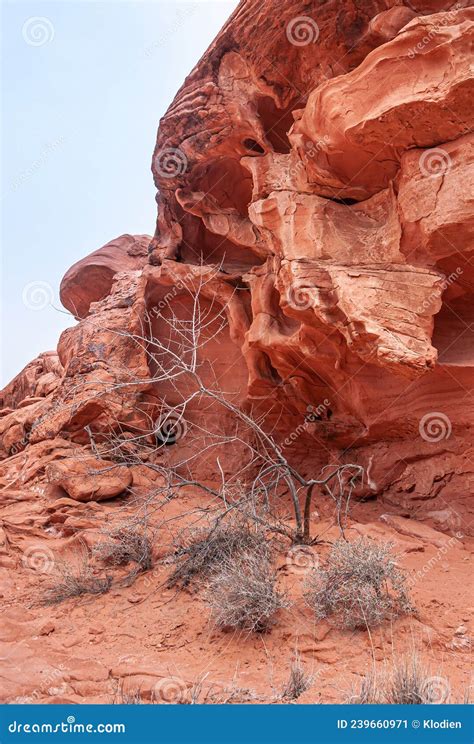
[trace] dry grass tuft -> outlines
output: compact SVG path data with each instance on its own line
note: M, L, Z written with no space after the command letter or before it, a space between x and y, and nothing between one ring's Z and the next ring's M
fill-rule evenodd
M269 554L269 549L264 534L241 517L237 517L226 522L222 521L217 522L211 530L202 529L195 531L187 545L179 550L176 557L177 565L168 579L168 587L177 586L185 588L195 581L207 581L216 570L230 563L241 554L256 552Z
M99 558L111 566L122 566L134 561L142 572L151 569L153 564L151 543L147 534L137 526L132 526L126 525L111 531L108 535L108 539L95 546L94 551Z
M312 686L314 680L313 676L305 672L299 654L297 653L291 665L289 677L282 690L281 697L287 700L295 700L297 699Z
M70 563L66 561L57 561L56 566L57 574L55 578L55 583L46 589L41 603L46 606L54 605L71 598L89 594L90 595L99 595L108 592L112 584L112 577L108 576L104 577L96 577L88 563L87 557L83 556L79 564L73 559Z
M384 701L384 692L377 678L375 671L371 669L362 679L358 689L352 689L344 702L348 704L382 704Z
M362 537L351 543L341 539L334 544L326 564L322 567L316 567L311 573L307 581L305 599L318 619L331 618L334 624L341 628L350 629L365 628L379 625L400 615L413 611L405 586L406 578L396 565L390 544L381 543Z
M392 704L399 705L440 704L447 703L451 693L451 688L448 678L441 676L433 676L429 669L423 665L416 651L412 652L399 658L393 665L391 669L383 668L378 678L374 667L362 680L358 691L352 691L345 702L355 704Z
M225 628L241 629L247 632L267 632L274 623L276 613L289 605L286 599L276 588L276 571L270 559L267 548L260 547L252 552L246 551L233 558L226 557L219 568L215 570L208 582L205 598L211 609L212 618L218 627Z
M435 676L423 665L416 653L412 653L408 656L403 656L395 666L386 686L386 702L393 704L439 704L447 702L450 694L450 685L446 677Z

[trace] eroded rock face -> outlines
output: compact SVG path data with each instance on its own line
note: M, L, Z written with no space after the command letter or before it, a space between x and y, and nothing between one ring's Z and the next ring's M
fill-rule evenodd
M150 242L149 236L144 235L134 236L126 234L117 238L78 262L69 269L62 280L60 288L60 296L62 304L78 319L85 318L89 312L91 303L99 301L109 294L116 274L125 271L132 271L142 268L147 261L147 249Z
M82 459L70 457L50 464L46 470L48 482L63 489L68 496L78 501L98 501L114 497L124 492L132 482L132 475L128 468L115 463L91 457Z
M228 669L245 668L241 683L267 695L269 663L277 685L286 685L291 657L282 665L282 650L298 648L306 660L325 663L317 685L298 701L339 703L350 672L358 681L372 664L374 643L385 672L396 653L413 653L413 634L447 658L452 702L461 702L469 683L472 612L466 608L465 587L469 584L474 480L474 253L472 219L472 84L468 53L473 21L467 2L378 0L244 0L190 75L160 123L152 166L159 197L155 236L120 236L71 267L60 286L63 304L79 321L61 335L57 349L33 360L0 394L0 594L3 598L0 689L1 702L117 703L117 691L156 700L157 687L176 669L184 689L194 689L204 667L211 669L210 687L228 680ZM192 476L212 486L228 475L231 487L246 475L248 452L228 411L195 397L187 408L188 431L165 447L162 411L186 394L172 377L159 375L163 357L153 355L153 337L183 349L169 331L172 318L189 328L196 291L206 328L198 358L206 384L218 385L233 404L257 415L278 443L285 457L309 477L331 462L362 464L367 478L351 502L348 540L363 535L393 544L396 561L408 572L418 614L390 627L390 636L356 633L348 638L298 611L282 618L262 646L212 634L198 596L172 590L167 600L168 561L157 561L153 571L125 582L130 566L117 568L113 594L31 610L55 574L57 558L76 558L104 539L103 529L147 519L156 559L174 556L183 533L183 513L195 530L199 517L214 513L216 503L188 485L175 491L168 479L176 463L197 450ZM318 533L333 543L339 536L331 504L320 491L313 498ZM302 566L288 555L279 555L279 581L292 592L299 587ZM217 464L208 433L213 429L230 442ZM93 564L101 576L112 567ZM313 550L324 557L324 541Z
M470 131L470 101L472 94L472 69L469 50L472 46L474 13L467 9L413 19L395 37L369 54L360 65L349 73L328 81L314 90L290 135L292 143L300 153L304 153L307 142L322 142L318 155L307 163L308 179L314 186L338 198L352 197L361 200L383 189L397 174L401 153L415 147L432 147L453 140Z
M0 404L3 413L7 408L17 408L24 405L33 398L44 397L50 394L56 387L62 374L62 367L56 351L50 351L41 354L31 362L1 391Z
M241 278L249 291L251 311L242 349L249 369L249 398L266 402L284 442L291 441L291 456L302 462L316 461L315 451L361 458L370 471L386 472L383 479L369 477L369 491L400 503L403 477L411 496L403 496L404 503L431 498L472 487L472 468L464 460L464 451L472 449L473 404L472 275L472 72L469 49L472 43L473 13L464 2L455 6L373 3L358 11L351 3L326 3L313 14L300 3L283 3L276 23L264 4L244 2L185 84L161 123L153 163L155 181L160 190L159 213L151 262L215 263L231 273L241 270L235 259L235 244L255 263ZM303 424L308 405L316 409L327 400L317 421ZM266 16L255 40L246 21ZM453 470L452 455L463 465Z
M472 449L473 323L472 152L472 73L469 56L474 16L464 1L449 9L442 4L372 0L361 7L350 0L332 0L313 10L301 0L271 1L244 0L181 88L161 122L151 168L159 194L155 237L122 235L70 268L61 285L62 302L81 322L61 335L57 359L32 363L3 393L6 408L1 423L3 456L20 464L30 448L56 439L85 447L119 429L124 436L149 429L169 391L156 383L146 348L148 333L166 334L166 312L190 313L189 292L199 287L208 308L225 308L229 327L205 359L240 405L257 409L295 463L314 470L331 460L358 460L369 472L365 494L407 504L470 488L472 469L464 455ZM307 421L308 407L321 413Z

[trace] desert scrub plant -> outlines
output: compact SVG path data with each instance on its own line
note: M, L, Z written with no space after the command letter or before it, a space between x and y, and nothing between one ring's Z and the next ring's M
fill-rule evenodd
M358 688L353 687L348 694L344 703L349 704L381 704L385 702L384 697L384 692L382 684L380 683L374 669L365 674L361 680Z
M451 686L449 680L442 676L433 676L431 671L422 662L415 649L399 658L388 667L384 662L383 667L377 671L374 664L371 670L363 677L357 690L353 688L343 702L354 704L393 704L400 705L437 704L448 703L451 692Z
M131 705L135 705L144 704L144 699L141 691L139 687L133 690L125 690L123 681L122 681L112 700L112 704Z
M215 571L232 563L240 554L257 552L268 558L270 550L262 530L240 516L225 521L217 520L211 529L200 529L193 532L187 545L179 549L175 556L177 564L168 579L168 586L178 586L184 589L194 581L207 581Z
M112 576L101 577L95 576L92 570L88 563L87 556L83 555L78 563L73 559L69 562L65 560L56 561L56 569L57 573L54 582L51 586L46 589L41 603L46 606L58 604L67 599L84 595L98 595L106 593L110 588L112 584Z
M124 525L108 532L108 539L97 544L94 548L94 553L102 560L106 563L112 566L122 566L132 562L136 563L140 571L145 571L152 568L153 563L151 542L145 530L141 529L138 525Z
M387 703L400 705L405 704L436 704L447 703L450 693L450 684L446 678L438 676L433 676L423 664L417 654L414 652L408 655L403 656L395 666L387 681L385 695Z
M206 588L205 599L211 610L211 616L217 627L239 629L248 632L267 632L274 623L276 613L289 605L284 595L278 592L276 586L277 574L267 550L259 550L251 551L247 550L236 557L227 557L211 576Z
M305 672L301 659L297 652L291 664L289 677L282 690L281 697L285 700L296 700L313 685L313 676Z
M381 543L363 537L351 542L340 539L333 545L325 566L314 568L309 576L306 584L305 599L318 619L330 618L334 625L347 629L355 629L376 626L401 614L405 614L413 611L405 586L406 578L398 568L391 552L391 544Z

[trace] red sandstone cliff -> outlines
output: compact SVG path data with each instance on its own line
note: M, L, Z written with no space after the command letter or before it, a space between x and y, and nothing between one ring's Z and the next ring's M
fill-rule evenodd
M472 50L474 12L463 1L449 8L445 2L330 1L320 5L299 0L244 0L185 82L161 122L151 165L159 197L155 236L121 236L73 266L62 280L61 302L80 321L62 334L57 349L34 360L1 392L0 561L5 598L18 573L25 580L21 591L34 590L39 575L24 557L39 545L47 557L80 539L92 543L100 521L114 513L113 497L139 496L161 479L142 462L110 460L110 442L150 434L174 390L160 383L146 339L164 336L170 317L190 318L196 289L210 321L223 310L227 325L199 353L234 404L258 414L291 463L309 474L330 463L356 462L367 476L359 492L355 528L403 537L401 552L416 570L416 555L456 536L457 583L468 581L464 561L472 529L474 389L474 312ZM82 671L76 684L66 674L38 697L103 699L111 666L114 681L129 676L117 633L94 673ZM457 615L436 627L438 642L452 650L449 627L465 622L458 589L441 589L440 597ZM229 412L190 406L190 425L206 421L228 434L232 425ZM193 458L193 476L214 482L220 478L221 460ZM24 622L27 654L35 656L32 634L50 636L34 614ZM241 470L245 450L234 444L224 457L225 473ZM318 657L341 674L340 658L329 640ZM30 694L37 684L33 671L18 683L18 694ZM65 644L52 642L53 658L63 661ZM174 640L180 646L193 632L180 630ZM392 514L384 526L374 521L386 510ZM8 622L20 617L13 601ZM206 449L195 429L193 445ZM189 447L184 436L171 450ZM102 627L112 609L104 603ZM117 602L128 604L121 589ZM176 454L166 453L171 468ZM319 413L308 422L308 409ZM172 621L164 609L163 625Z

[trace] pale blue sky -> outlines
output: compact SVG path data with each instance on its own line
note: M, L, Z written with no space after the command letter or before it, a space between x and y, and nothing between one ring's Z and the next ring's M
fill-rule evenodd
M183 81L235 7L238 0L183 1L177 0L66 0L44 1L3 0L2 7L2 292L1 387L41 351L55 348L60 332L73 322L71 318L46 304L53 292L53 305L60 309L58 287L63 274L73 263L121 233L153 233L155 217L155 192L150 167L158 122Z

